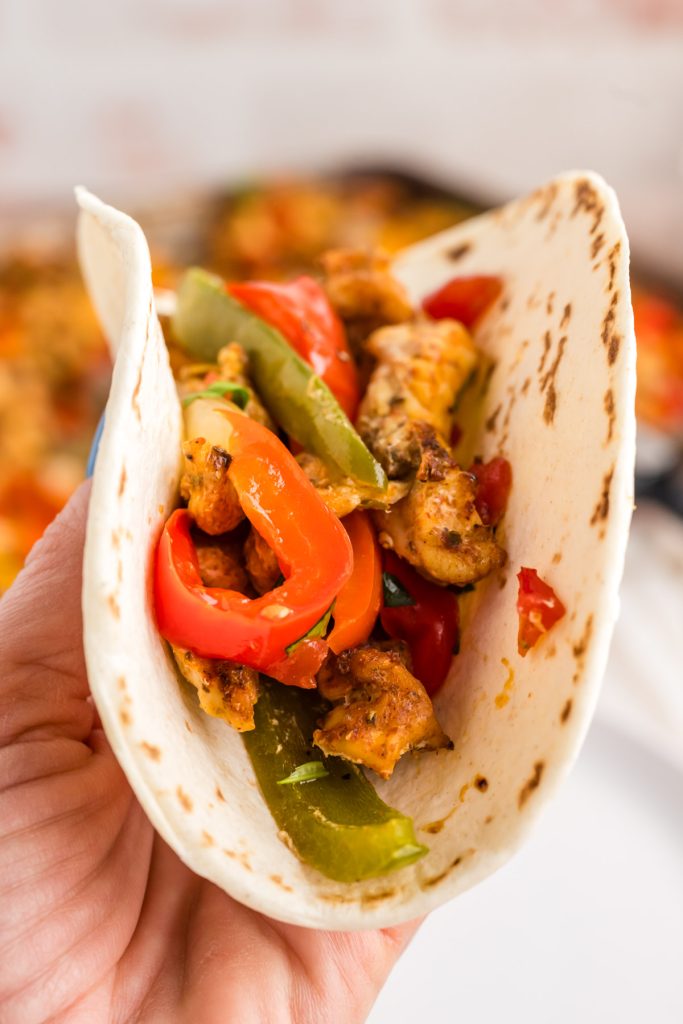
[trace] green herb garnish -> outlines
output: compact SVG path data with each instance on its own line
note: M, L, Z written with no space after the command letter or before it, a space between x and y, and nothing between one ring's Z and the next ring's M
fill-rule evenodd
M386 607L394 607L411 606L415 604L414 600L395 576L387 572L383 572L382 576L384 596L384 603Z
M229 394L231 401L241 409L244 410L249 400L250 396L249 391L243 386L232 382L220 381L216 381L205 389L201 391L189 394L182 400L183 407L186 407L194 401L198 399L210 399L221 398Z
M327 777L329 773L321 761L313 761L299 765L288 777L278 780L277 785L287 785L308 782Z
M287 656L291 655L294 650L303 642L306 640L324 637L327 631L334 605L334 602L325 613L308 631L308 632L285 648Z

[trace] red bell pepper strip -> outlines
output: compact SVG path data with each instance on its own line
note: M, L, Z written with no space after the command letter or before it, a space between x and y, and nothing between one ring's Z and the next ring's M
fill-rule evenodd
M453 278L422 301L422 309L435 319L451 318L459 321L467 328L472 327L481 316L500 295L503 287L502 280L495 276L479 275L481 276L461 276Z
M297 352L326 383L352 422L355 418L360 398L360 388L356 368L349 349L344 329L321 286L312 277L302 276L285 284L254 281L227 284L227 291L239 302L279 331Z
M390 637L406 641L411 652L413 674L421 681L430 695L434 694L446 679L459 638L459 615L456 595L452 591L438 586L424 579L407 563L390 551L383 551L384 570L400 583L414 603L395 607L384 606L381 612L381 624Z
M476 461L470 466L469 471L477 479L477 488L475 498L475 505L483 524L490 526L496 526L502 518L506 508L512 483L512 472L510 464L507 460L501 457L497 457L487 462Z
M203 585L190 529L191 519L187 510L177 510L166 523L158 547L155 568L155 606L160 633L172 643L187 648L204 657L232 660L263 671L286 656L286 647L302 637L323 615L351 575L353 564L351 545L341 522L324 504L310 482L281 441L265 427L225 406L224 414L231 429L229 450L232 460L228 472L247 518L275 551L285 582L255 600L234 591Z
M344 518L343 522L352 545L354 562L353 573L337 597L334 610L334 627L327 639L330 648L336 654L365 642L372 631L382 603L382 574L380 550L368 512L356 511Z
M518 648L519 653L523 658L545 632L565 615L566 609L550 585L540 578L536 570L522 567L517 576L519 583L517 607L519 617Z

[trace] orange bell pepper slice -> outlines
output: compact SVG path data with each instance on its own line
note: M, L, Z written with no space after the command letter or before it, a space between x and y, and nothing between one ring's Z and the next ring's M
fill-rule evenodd
M344 518L343 522L353 549L353 573L337 597L334 612L334 627L327 639L328 646L336 654L365 642L372 631L382 604L382 574L380 550L370 518L367 512L356 511Z

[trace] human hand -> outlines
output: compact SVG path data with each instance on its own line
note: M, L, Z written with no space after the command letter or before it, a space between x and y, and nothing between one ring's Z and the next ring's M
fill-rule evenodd
M226 1022L279 1024L330 1021L340 1024L363 1021L388 973L415 930L416 923L374 932L339 933L315 931L279 923L248 909L187 869L153 830L111 752L90 698L82 648L80 599L81 567L89 484L83 485L33 550L25 568L0 605L0 1023L29 1024L46 1020L76 1022Z

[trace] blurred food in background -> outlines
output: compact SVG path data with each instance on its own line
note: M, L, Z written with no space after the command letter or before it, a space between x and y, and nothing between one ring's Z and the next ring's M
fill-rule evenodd
M0 465L0 593L10 585L32 545L83 477L92 436L106 401L111 369L105 345L81 282L72 244L73 222L64 231L63 248L43 252L23 246L0 256L0 443L5 457ZM279 278L303 272L315 272L321 251L340 246L378 245L390 253L452 225L480 211L481 206L400 174L382 173L255 183L200 201L184 213L193 221L170 233L161 210L140 218L152 241L156 285L172 288L178 269L197 261L228 278ZM683 438L683 312L674 302L640 286L634 289L634 307L639 351L637 412L643 423L672 437Z

